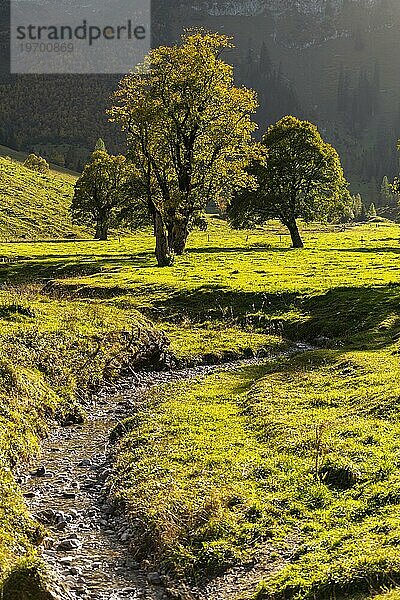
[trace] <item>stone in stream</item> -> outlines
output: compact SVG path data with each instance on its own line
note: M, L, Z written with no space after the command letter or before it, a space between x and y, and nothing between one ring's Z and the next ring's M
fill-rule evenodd
M40 495L38 491L28 491L23 494L24 498L28 499L32 499Z
M157 585L161 585L161 578L159 573L157 572L151 572L147 574L147 580L149 584L159 586Z
M56 514L54 510L52 509L45 509L35 514L34 516L40 523L45 524L50 524L54 522L56 518Z
M66 489L68 490L63 490L62 494L65 499L76 499L77 494L76 490L70 490Z
M71 537L61 541L61 542L57 544L56 549L58 552L76 550L80 548L82 544L79 540Z
M32 477L44 477L46 474L46 470L45 466L41 466L33 472L31 474Z

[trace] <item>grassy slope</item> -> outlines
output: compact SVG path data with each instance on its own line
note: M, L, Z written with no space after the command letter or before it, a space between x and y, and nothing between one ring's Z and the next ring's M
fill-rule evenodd
M79 177L79 173L63 167L59 166L60 165L50 164L51 174L60 179L67 181L71 183L75 183L76 179ZM0 145L0 157L6 158L10 158L16 162L23 163L29 154L25 152L20 152L5 146Z
M33 239L48 239L65 237L70 234L81 235L83 230L72 225L69 209L73 193L74 176L66 171L64 173L51 171L49 175L42 175L25 168L19 162L0 156L0 239L4 240Z

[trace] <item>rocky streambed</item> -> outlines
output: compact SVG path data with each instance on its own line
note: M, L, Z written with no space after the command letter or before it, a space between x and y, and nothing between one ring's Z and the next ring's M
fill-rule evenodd
M19 473L19 480L29 507L35 518L46 526L49 533L41 548L43 559L55 576L58 591L54 595L55 600L166 600L174 596L164 584L163 574L146 570L146 565L136 563L127 548L133 536L129 525L107 500L106 483L111 471L109 452L109 433L122 420L132 414L144 393L152 387L177 381L203 377L218 371L234 370L249 364L260 364L267 359L254 358L213 366L204 366L165 372L138 372L112 386L106 386L96 395L92 397L87 407L88 419L84 424L54 429L48 439L43 442L41 457L28 473ZM307 350L306 346L298 346L285 354Z

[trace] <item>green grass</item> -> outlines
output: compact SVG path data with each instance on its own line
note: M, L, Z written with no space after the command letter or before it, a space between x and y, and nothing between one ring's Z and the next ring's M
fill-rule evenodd
M131 423L131 431L119 440L115 493L127 503L129 514L144 524L138 531L137 547L144 553L151 551L176 574L195 576L219 572L231 564L249 560L260 545L279 557L286 547L296 551L294 558L284 569L260 584L260 598L322 598L340 594L367 599L372 591L395 586L399 577L397 487L399 386L398 345L400 330L399 226L387 223L361 226L342 231L335 227L304 226L305 250L291 250L284 230L275 223L254 232L231 232L221 220L213 218L208 232L193 232L187 253L170 268L157 269L153 253L153 240L148 231L103 243L87 241L11 244L0 244L0 283L15 289L1 292L5 309L0 308L1 330L19 359L14 361L12 375L27 385L38 377L46 391L46 400L22 388L19 403L8 401L5 423L20 423L15 453L22 457L35 453L40 433L23 419L32 402L43 428L63 404L61 389L67 389L68 407L79 380L81 388L92 384L85 376L61 369L60 383L38 371L43 349L51 349L43 362L45 370L53 350L72 361L71 341L64 330L83 339L79 352L86 353L100 331L109 342L106 353L114 346L113 332L127 331L140 312L165 331L171 342L170 349L179 364L193 364L274 351L298 340L316 340L325 347L299 357L160 389L149 396L147 404ZM318 471L315 466L318 431L322 435ZM26 348L33 344L37 350L26 363ZM29 522L22 533L30 543ZM13 552L2 565L15 563ZM98 380L103 372L100 364L94 375Z
M51 174L60 179L74 184L79 175L80 174L69 169L54 164L50 164ZM8 147L0 145L0 157L6 158L10 158L16 162L23 163L29 155L29 153L17 151Z
M29 239L27 240L61 238L70 235L82 235L83 230L72 225L69 209L72 200L73 192L74 177L70 174L51 171L48 175L39 174L26 168L18 162L6 157L0 157L0 239L8 241L12 240Z
M235 399L239 391L250 385L254 369L248 369L247 374L230 375L222 374L209 377L204 381L191 383L187 381L160 389L148 398L148 403L142 411L124 425L132 431L119 442L117 466L118 477L115 483L119 491L116 497L127 504L130 517L143 525L138 532L141 541L140 550L155 552L178 576L222 568L236 558L244 558L252 541L263 535L268 527L268 517L262 523L254 521L258 503L257 483L250 475L262 462L259 445L254 437L246 435L247 421Z
M388 320L397 303L399 278L400 228L394 224L366 225L341 231L337 228L309 227L304 230L306 245L305 250L292 250L282 228L275 224L255 232L231 232L219 219L211 219L209 232L193 232L186 255L178 258L173 268L159 269L155 266L152 236L146 232L107 242L36 243L19 245L0 245L0 254L7 262L0 273L0 281L24 282L56 280L52 288L71 297L94 300L120 307L137 308L159 323L166 324L172 340L183 357L197 353L195 346L202 334L191 336L191 327L210 329L216 328L215 340L210 339L204 354L213 353L213 341L217 344L215 354L220 355L231 345L247 346L246 340L240 341L237 328L266 335L310 339L317 335L335 339L337 333L342 341L345 333L353 339L359 329L364 334L385 311ZM185 348L184 331L190 333ZM221 330L225 331L225 341L221 339ZM229 329L233 334L227 339Z
M354 597L358 591L369 597L370 591L400 583L400 495L398 481L400 428L398 423L400 388L400 370L396 345L382 350L348 352L321 349L293 359L275 362L262 368L246 367L237 372L214 375L202 381L164 388L150 395L148 403L128 425L131 431L118 442L117 478L115 484L133 522L142 524L137 533L143 549L153 552L174 574L198 577L219 572L228 565L245 561L271 545L277 556L285 547L293 550L294 560L275 576L260 585L257 597L272 600Z

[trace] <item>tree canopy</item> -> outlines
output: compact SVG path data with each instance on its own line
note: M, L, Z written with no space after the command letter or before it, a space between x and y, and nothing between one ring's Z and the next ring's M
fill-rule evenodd
M303 243L298 228L297 221L300 217L307 222L332 216L342 214L344 205L349 201L348 185L344 176L338 153L334 148L323 140L316 126L307 121L302 121L292 116L287 116L271 126L263 137L263 142L266 152L266 159L253 161L249 172L257 179L257 188L239 191L231 204L228 213L234 227L246 227L256 224L261 224L272 218L277 218L289 229L294 247L302 247Z
M108 236L109 227L120 220L120 215L123 210L124 201L129 190L130 173L126 166L126 160L124 156L111 156L106 151L97 150L92 155L82 174L75 184L75 191L71 210L74 222L85 225L96 225L95 239L106 240Z
M114 97L114 104L110 111L110 119L119 124L127 137L129 161L135 170L150 214L153 220L156 239L156 256L160 266L171 264L174 254L182 254L190 230L211 200L229 199L235 190L251 185L252 176L246 169L256 148L249 143L256 126L251 117L257 107L256 92L234 86L233 68L222 60L223 52L232 48L231 39L224 35L201 32L186 32L180 45L156 48L148 54L142 69L123 78Z

